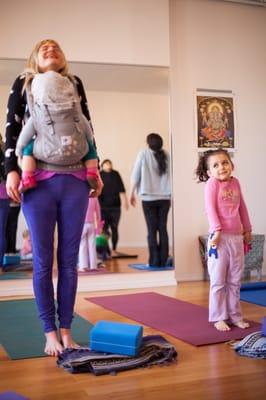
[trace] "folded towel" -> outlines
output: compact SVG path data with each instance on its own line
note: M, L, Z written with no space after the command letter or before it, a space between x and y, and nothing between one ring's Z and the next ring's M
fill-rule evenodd
M264 359L266 358L266 337L264 336L263 335L261 331L257 331L252 333L248 335L234 346L235 351L240 355L253 358Z
M154 365L166 365L177 361L177 353L175 347L163 337L159 335L150 335L143 337L142 345L137 357L131 357L126 355L122 355L99 352L93 351L88 348L70 349L65 350L58 356L57 365L62 368L71 373L80 373L89 372L97 375L110 374L114 374L120 371L133 369L140 367L146 367Z

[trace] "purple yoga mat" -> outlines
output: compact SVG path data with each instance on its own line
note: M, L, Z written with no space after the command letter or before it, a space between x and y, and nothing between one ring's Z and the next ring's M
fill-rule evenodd
M175 337L194 346L198 346L223 342L232 340L241 339L251 333L262 329L261 324L257 323L253 321L249 321L251 326L247 329L242 329L232 326L230 331L226 332L220 332L216 330L212 324L208 322L208 309L200 306L152 292L142 293L87 298L85 299L135 321L143 324Z
M29 400L29 399L16 393L11 391L6 391L8 392L4 392L0 393L0 400Z
M108 271L107 269L103 268L97 268L97 269L82 271L78 271L78 276L87 276L103 274L112 274L112 271Z

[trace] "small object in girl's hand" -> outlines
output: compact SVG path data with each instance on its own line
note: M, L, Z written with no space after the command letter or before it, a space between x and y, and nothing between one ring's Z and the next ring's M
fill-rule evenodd
M208 254L210 258L213 254L217 260L218 256L217 247L213 245L211 245L208 253Z
M250 251L252 247L251 244L244 241L244 253L245 255Z

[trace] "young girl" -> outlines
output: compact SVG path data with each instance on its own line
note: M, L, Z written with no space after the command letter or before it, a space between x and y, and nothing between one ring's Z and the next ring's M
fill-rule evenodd
M240 305L240 293L241 277L244 265L244 253L243 238L245 243L249 244L251 240L251 226L247 209L241 191L239 181L231 175L234 168L233 164L227 151L222 149L205 151L200 158L196 172L199 182L206 182L205 191L205 205L210 227L209 230L210 235L208 242L208 270L210 277L209 314L209 321L213 322L216 329L220 331L226 331L230 330L229 322L240 328L246 328L250 325L243 320Z
M79 251L78 271L83 272L89 269L97 269L97 264L96 241L96 231L101 230L101 216L100 207L99 203L98 198L90 198L86 215L80 244Z
M23 239L23 242L22 247L20 251L21 259L24 260L31 260L32 258L32 244L29 230L27 229L23 231L22 235Z

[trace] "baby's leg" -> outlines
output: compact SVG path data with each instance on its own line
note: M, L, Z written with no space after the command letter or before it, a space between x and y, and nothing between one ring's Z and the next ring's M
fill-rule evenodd
M23 155L21 163L22 175L20 184L19 189L20 193L25 192L25 191L33 188L37 186L36 180L34 176L34 173L36 169L36 162L33 156L31 155Z

